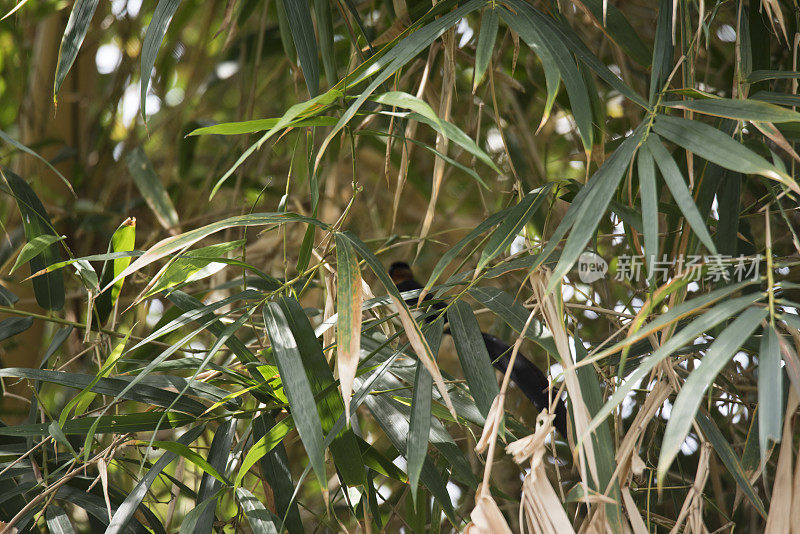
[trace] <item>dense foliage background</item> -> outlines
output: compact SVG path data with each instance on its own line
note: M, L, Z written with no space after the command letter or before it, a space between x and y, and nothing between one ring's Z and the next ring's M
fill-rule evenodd
M798 5L791 0L525 1L230 0L221 2L115 0L33 1L6 4L0 24L0 355L3 392L0 416L0 515L5 531L300 532L306 531L651 532L791 532L800 525L800 462L794 461L800 379L797 261L798 68ZM552 417L540 413L490 366L479 330L496 335L548 372L554 397L565 396L570 414L569 437L552 433ZM400 296L385 271L397 259L410 262L428 294L447 303L448 325L411 316L419 291Z

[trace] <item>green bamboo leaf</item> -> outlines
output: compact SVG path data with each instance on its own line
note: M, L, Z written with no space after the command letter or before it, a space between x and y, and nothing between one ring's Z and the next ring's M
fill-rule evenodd
M246 241L238 240L203 247L184 253L180 257L169 263L152 278L156 282L138 299L146 299L156 294L182 284L194 282L213 275L220 271L226 265L219 260L225 260L224 255L243 246Z
M631 162L634 153L642 137L641 132L637 131L623 142L593 175L583 190L587 191L584 196L576 197L561 225L570 221L569 214L574 211L572 229L558 262L554 270L547 291L551 291L561 281L563 277L572 267L596 231L600 220L604 215L609 203ZM561 226L556 231L557 235Z
M480 272L495 258L509 247L513 240L518 236L529 220L548 198L548 194L551 189L551 183L528 193L523 198L516 206L509 211L507 215L490 237L486 244L476 267L476 271Z
M674 48L673 33L672 0L660 0L659 4L653 52L649 94L650 103L655 102L656 98L665 88L666 81L673 68Z
M91 382L65 406L59 418L59 424L63 426L71 410L74 408L74 416L81 416L89 406L96 395L92 390L99 380L107 377L113 369L122 353L130 335L129 332L123 340L119 342L113 350L109 354L103 366Z
M284 310L277 302L267 302L263 308L263 313L266 329L272 344L273 350L283 384L299 434L303 443L311 465L322 488L327 488L327 478L325 467L322 426L313 393L303 365L303 360Z
M447 314L455 346L468 387L482 415L486 417L495 398L499 393L499 388L487 349L481 333L480 326L475 318L471 308L466 302L456 301L450 305Z
M623 49L629 57L644 67L648 67L652 64L648 47L643 43L633 27L620 10L613 5L602 0L580 0L603 25L606 35L612 39L615 44Z
M247 489L240 487L236 489L236 495L237 501L242 508L248 520L250 527L254 534L279 534L278 526L282 521L271 512Z
M545 75L545 81L547 93L543 114L540 123L540 128L548 119L558 93L561 77L559 69L548 46L545 45L538 31L527 19L520 19L513 13L502 7L500 12L504 21L522 37L524 41L539 58Z
M0 321L0 342L1 342L29 329L33 323L33 317L13 317Z
M19 150L36 158L46 165L51 170L56 174L75 198L77 197L72 186L65 176L58 171L48 160L10 136L1 130L0 131L0 139L11 145ZM1 174L5 173L14 174L6 169L2 169L0 173Z
M747 295L726 300L713 308L704 312L685 327L671 337L656 350L642 360L639 365L627 379L624 383L619 386L603 407L593 418L587 430L589 433L605 420L626 397L633 387L642 379L662 360L700 335L709 331L717 325L749 307L764 295L757 293L752 293ZM706 303L702 297L685 302L657 319L654 323L661 321L658 326L662 326L688 312L701 309ZM717 298L725 294L720 292L713 296ZM673 406L673 411L676 415L680 413L675 411ZM648 331L655 331L651 327ZM643 334L645 329L638 334Z
M344 127L356 114L364 103L380 85L410 61L446 31L467 15L485 5L485 0L469 0L469 1L401 39L387 52L381 57L375 59L380 61L380 69L369 68L353 78L351 84L358 83L377 71L377 76L360 94L340 118L324 140L318 152L315 167L319 165L326 148Z
M272 424L268 432L264 432L265 427L259 432L261 436L250 448L241 465L234 483L234 487L240 487L242 481L250 468L260 461L274 449L280 445L281 441L295 426L293 418L291 415L278 422ZM288 464L281 466L288 471Z
M364 402L376 421L395 448L403 455L407 454L406 444L409 431L408 421L409 417L400 410L400 404L385 395L367 395ZM439 503L452 522L455 518L455 514L450 497L446 488L446 482L429 456L424 461L420 474L420 480L432 494L434 501ZM359 382L360 377L355 380Z
M262 450L268 447L273 447L267 452L262 454L258 460L261 477L269 484L273 491L276 514L283 520L278 525L281 532L280 524L283 524L290 534L301 534L305 532L299 513L298 503L293 499L294 485L286 451L281 441L286 432L278 432L279 437L270 440L266 437L271 433L272 429L285 427L284 422L289 422L289 429L294 428L291 415L277 424L271 415L266 411L253 420L253 439L257 444L263 441L265 445ZM255 444L248 453L247 458L251 457L251 453L256 446Z
M141 57L141 65L140 102L142 119L146 122L146 98L152 72L159 49L172 18L180 4L182 0L159 0L146 31L142 44Z
M474 286L467 292L478 302L489 309L515 331L521 333L527 322L530 312L523 306L515 300L513 296L497 288L490 286ZM533 319L525 331L525 337L537 344L558 361L560 357L551 335L538 320Z
M190 132L186 137L204 135L239 135L269 130L275 127L281 120L281 118L270 118L245 121L222 123L210 126L198 128ZM338 119L336 117L320 116L297 119L291 122L291 127L302 127L331 126L335 125Z
M581 62L592 70L607 83L631 101L644 108L648 108L647 102L616 75L587 47L570 27L560 21L555 20L532 8L522 0L508 0L507 4L518 13L526 9L539 23L550 27L556 34L555 43L566 46L577 58Z
M209 196L210 201L219 189L224 183L235 171L252 153L261 148L265 142L278 132L295 124L296 119L308 119L310 115L321 113L332 103L344 94L340 91L332 89L327 92L310 99L310 100L291 106L281 118L271 127L267 130L257 142L248 147L237 160L215 184Z
M238 228L254 226L275 225L281 225L287 222L302 222L316 225L321 228L326 228L325 224L315 219L305 217L291 213L284 212L282 213L254 213L227 218L187 232L161 240L153 246L119 274L106 286L101 289L106 290L119 280L168 255L187 248L204 238L223 230L230 228Z
M150 487L165 468L179 456L176 452L166 451L137 484L117 509L107 529L105 534L119 534L125 531L133 516ZM191 443L203 432L205 425L200 425L186 432L174 443L185 446Z
M505 22L537 53L543 48L547 49L555 65L559 71L569 98L572 112L585 150L590 151L593 144L592 113L591 103L586 84L570 51L567 47L563 46L558 33L553 25L538 11L527 3L517 0L507 3L516 13L504 18Z
M800 121L800 113L777 105L753 99L742 99L712 98L714 99L670 101L661 103L667 107L689 110L708 115L746 121L779 123Z
M310 96L315 98L319 93L319 68L318 53L315 30L309 6L307 0L281 0L286 13L289 27Z
M595 469L590 469L597 477L592 476L589 482L593 490L601 492L616 502L606 504L605 511L610 525L613 531L619 533L625 532L623 525L624 521L621 506L622 499L620 493L619 482L614 476L616 465L615 457L616 451L610 425L607 422L598 426L591 437L595 456ZM603 396L599 380L594 367L589 364L578 368L576 372L583 400L590 416L594 416L603 408ZM577 361L585 359L588 355L581 339L575 336L574 341Z
M800 72L796 71L768 70L757 70L751 72L747 77L747 83L754 84L762 81L774 79L791 79L800 78Z
M756 100L783 106L800 106L800 95L791 94L771 91L760 91L750 96L750 100Z
M719 130L702 122L664 115L658 115L654 124L654 130L660 135L706 160L728 169L748 174L758 174L778 182L800 193L800 189L792 178L763 158Z
M492 215L482 222L443 254L432 271L426 284L423 291L427 293L432 288L448 266L468 244L492 227L505 219L505 217L517 206L511 206L500 211Z
M204 532L213 533L213 513L211 517L212 524L206 523L208 510L214 511L216 508L216 504L219 497L226 492L224 487L203 500L197 499L195 507L190 510L184 517L180 525L179 534L195 534L199 532Z
M399 91L390 91L371 97L370 99L380 104L391 107L397 107L411 110L435 123L439 131L443 131L442 121L428 103L423 100L405 92Z
M333 25L330 5L327 0L314 0L314 8L319 36L319 42L324 70L329 87L333 87L338 81L338 76L336 67Z
M297 64L297 52L292 37L292 33L289 24L288 18L285 7L285 2L281 1L275 3L276 12L279 32L282 47L286 56L293 66Z
M183 457L187 460L201 469L207 474L212 476L221 483L229 486L230 482L214 467L198 453L192 450L186 445L180 442L168 441L154 441L151 443L142 440L141 445L146 445L149 443L151 447L160 448Z
M407 462L408 482L414 500L416 503L419 479L427 454L431 423L431 409L433 385L433 380L430 374L421 363L417 361L414 382L413 397L411 403L411 411L407 441ZM426 338L433 354L437 356L443 332L443 322L441 318L428 325L425 331Z
M750 482L748 474L743 467L730 444L729 439L723 436L716 424L701 410L697 414L695 419L708 440L710 441L722 462L731 474L739 487L761 516L766 520L767 514L764 505L753 486Z
M48 426L48 432L53 439L58 443L64 446L67 450L73 457L77 459L77 454L72 445L69 441L59 425L57 421L52 421Z
M85 435L91 430L100 434L108 433L123 434L130 432L137 432L152 431L162 418L163 413L151 412L120 415L93 417L67 420L61 429L65 435ZM0 435L20 437L32 437L49 435L47 423L0 427ZM176 428L197 422L197 416L188 414L168 412L161 426L162 429L171 428Z
M452 142L465 150L499 174L503 174L501 170L484 150L479 147L475 141L454 124L448 121L439 120L438 122L415 112L406 115L408 119L423 123L429 126L447 138Z
M655 160L664 179L672 195L673 199L700 240L713 255L717 254L716 247L696 206L682 174L676 163L669 152L664 147L657 135L651 134L646 141L645 146Z
M493 4L484 9L479 33L477 43L475 57L475 64L473 80L473 93L481 83L484 77L491 58L498 31L499 15L499 11Z
M768 312L766 308L750 307L738 316L715 340L702 359L702 365L691 373L682 388L673 406L662 443L658 466L658 480L661 485L665 475L678 452L690 429L705 391L743 343L748 339Z
M783 386L781 364L781 356L778 335L774 327L770 326L765 329L760 342L758 376L758 428L759 444L762 462L765 461L768 451L769 439L776 443L781 442L783 421Z
M659 215L658 210L658 192L653 158L649 151L642 150L638 152L637 160L642 212L642 218L644 233L644 247L648 273L652 287L654 287L654 263L658 256L659 245L658 234ZM620 374L624 365L621 365Z
M72 9L59 49L58 60L54 82L53 94L55 98L75 59L85 37L98 4L98 0L77 0Z
M292 298L281 298L279 303L284 312L302 358L302 364L306 371L312 392L316 399L323 432L329 435L337 425L337 421L345 411L342 399L337 393L334 377L320 344L305 312L297 300ZM349 486L359 486L365 483L367 476L357 450L357 443L352 429L334 433L335 438L331 440L330 449L343 483Z
M108 253L125 253L133 251L135 243L136 225L136 219L128 217L115 231L108 248ZM95 302L100 324L105 323L118 300L124 280L120 277L111 287L110 291L103 292L96 298ZM100 282L101 287L108 286L130 263L130 256L105 260L101 273Z
M5 306L13 306L19 299L19 297L5 287L0 285L0 305Z
M102 395L116 395L134 378L123 375L111 378L99 378L91 375L30 368L2 368L0 372L0 377L24 378L28 380L45 382L93 392ZM125 394L123 398L154 406L171 407L178 411L199 416L205 411L205 405L187 397L180 397L170 388L182 388L187 384L186 379L173 376L157 375L147 377L138 385ZM196 382L186 391L190 394L217 401L225 397L228 392L207 384Z
M178 229L180 223L177 213L167 192L142 148L137 146L126 158L128 168L134 182L150 208L163 228L170 230Z
M19 176L7 170L0 171L7 181L18 206L22 220L26 238L29 242L40 236L46 235L57 236L46 210L30 186ZM63 308L65 300L63 274L59 272L51 272L33 279L33 286L37 303L42 307L49 310L59 310ZM54 242L30 260L31 275L59 261L61 257L59 248Z
M71 534L75 532L70 521L65 511L57 505L51 503L47 508L45 514L45 518L49 532L52 534Z

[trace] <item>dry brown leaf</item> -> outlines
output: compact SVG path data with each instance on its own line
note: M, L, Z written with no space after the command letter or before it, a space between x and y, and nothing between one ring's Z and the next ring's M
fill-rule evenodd
M792 500L792 463L793 449L792 422L793 416L798 406L798 396L794 389L790 387L782 435L782 440L773 487L772 498L770 505L765 534L783 534L791 532Z
M454 419L457 419L457 415L453 406L439 368L431 356L431 350L426 340L422 335L416 322L402 301L393 295L390 296L398 311L398 315L408 338L409 342L422 363L431 375L447 407Z
M496 503L492 498L487 485L480 484L476 498L476 505L470 515L471 521L464 530L464 534L512 534L512 532L499 508Z

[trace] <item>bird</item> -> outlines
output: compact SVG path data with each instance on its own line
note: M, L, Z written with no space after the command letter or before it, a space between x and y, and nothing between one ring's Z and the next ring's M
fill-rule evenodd
M542 410L550 408L550 399L548 394L549 384L547 377L542 370L521 353L518 353L511 372L510 378L537 409ZM502 373L506 372L510 361L512 347L507 343L493 335L480 331L493 366ZM424 288L416 279L413 271L408 263L402 261L398 261L391 264L387 272L400 293ZM567 410L563 399L558 398L554 410L554 426L563 437L567 438ZM445 302L438 301L429 303L434 312L423 319L427 322L435 320L439 314L446 306ZM416 299L412 297L405 302L412 306L416 304ZM430 301L433 297L427 294L423 301ZM445 328L445 333L450 334L449 328Z

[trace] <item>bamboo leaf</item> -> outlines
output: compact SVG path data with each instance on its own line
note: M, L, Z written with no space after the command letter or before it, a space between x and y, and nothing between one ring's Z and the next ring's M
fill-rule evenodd
M118 227L112 236L108 249L108 253L126 253L134 250L136 229L136 219L129 217ZM95 302L100 324L105 324L119 297L125 279L119 278L111 287L110 291L103 292L96 298ZM101 287L109 285L130 263L130 256L105 260L101 273L100 282Z
M163 449L181 456L201 469L207 474L212 476L225 485L230 485L226 478L221 474L205 459L196 452L192 450L186 445L180 442L166 441L153 441L150 446ZM145 445L150 442L142 441L141 444Z
M98 4L98 0L77 0L72 9L59 49L53 92L55 98L75 59L85 37Z
M431 376L421 363L417 361L414 382L413 397L411 403L411 411L407 441L407 463L408 481L414 501L416 502L420 475L427 456L431 422L431 412L433 381ZM425 334L433 355L437 355L443 331L443 323L442 319L438 319L427 326Z
M656 350L642 360L639 365L627 379L614 392L600 411L595 415L587 429L589 433L605 420L624 399L638 381L642 379L662 360L686 344L692 341L702 334L709 331L717 325L751 306L754 302L763 296L759 293L752 293L747 295L726 300L713 308L704 312L685 327L671 337ZM670 311L670 315L663 314L659 326L667 324L687 311L693 309L698 311L704 302L693 302L701 299L693 299ZM715 297L719 298L722 293L716 293ZM729 290L730 286L722 289Z
M13 317L0 321L0 342L1 342L29 329L33 323L33 317Z
M475 57L475 65L473 79L473 93L482 82L490 62L498 31L499 15L499 11L493 4L484 9L479 33L477 43Z
M250 527L254 534L279 534L277 525L280 525L281 520L273 514L247 489L240 487L236 489L236 497L239 504L247 517Z
M134 182L150 208L163 228L167 230L179 230L179 221L177 213L168 194L161 181L141 147L136 147L126 158L128 168Z
M561 281L563 277L573 266L591 238L595 233L600 220L604 215L608 205L615 192L633 157L634 152L642 138L641 133L637 131L623 142L603 164L591 178L588 185L583 188L587 191L582 198L576 198L567 215L574 210L572 230L568 238L558 263L553 271L547 291L551 291ZM570 219L566 216L561 224L566 224ZM555 231L557 235L560 228Z
M662 485L664 477L687 435L705 391L743 343L750 337L767 313L765 308L751 307L744 311L718 336L702 359L702 365L691 373L682 388L675 402L665 431L658 463L658 481Z
M313 469L322 488L327 489L327 478L325 467L322 427L316 404L295 338L282 307L274 302L267 302L263 308L265 326L271 342L282 381L292 411L292 415Z
M307 0L281 0L287 16L289 26L300 64L310 96L315 98L319 93L319 68L318 53L315 30Z
M426 293L431 289L447 267L469 243L492 227L505 219L505 217L517 206L511 206L500 211L492 215L482 222L444 253L431 272L428 280L425 285L423 292Z
M182 0L159 0L146 31L142 44L141 55L141 67L140 102L142 119L146 122L146 99L151 75L159 49L172 18L180 4Z
M699 411L696 417L696 421L705 435L712 444L719 457L745 495L764 519L767 515L764 505L750 481L748 476L730 444L728 438L724 437L717 426L703 411Z
M327 226L317 220L290 213L255 213L227 218L187 232L161 240L153 246L119 274L106 286L101 289L106 290L119 280L172 253L188 248L202 239L220 231L230 228L240 228L253 226L280 225L289 222L305 222L323 228Z
M760 342L758 376L758 428L759 444L762 462L767 458L769 439L776 443L781 441L783 421L783 387L779 335L771 325L765 329Z
M647 149L654 158L675 202L698 237L713 255L717 254L716 247L696 206L682 174L676 163L670 154L661 143L657 135L649 136L645 145Z
M671 102L662 102L663 106L694 111L707 115L746 121L780 123L800 121L800 113L769 103L752 99L742 99L712 98L714 99L686 100Z
M335 59L335 51L333 27L330 4L327 0L314 0L314 8L319 36L319 42L324 70L329 87L333 87L338 81L338 77Z
M530 192L513 208L509 211L507 215L490 237L483 251L476 267L476 271L482 271L488 263L509 247L512 241L518 236L534 213L539 209L547 198L552 184L548 184L538 189Z
M544 49L548 50L543 56L543 62L552 60L553 65L558 69L568 95L573 115L585 150L590 151L593 144L592 115L591 104L587 86L569 49L563 45L559 35L554 26L537 10L525 2L513 0L507 4L516 12L504 18L505 22L515 31L537 55ZM552 84L548 84L548 102L550 98L550 88ZM544 118L550 112L546 104ZM557 80L554 87L557 91Z
M748 174L758 174L778 182L800 193L800 189L792 178L761 157L719 130L702 122L663 115L658 115L654 124L654 130L660 135L706 160L728 169Z
M212 531L216 508L216 494L223 489L223 483L226 487L231 485L224 476L231 451L234 436L236 431L237 419L232 417L221 423L214 434L206 459L208 467L211 467L214 471L208 471L201 465L197 465L205 471L202 477L196 500L196 505L209 499L213 499L211 503L206 505L197 521L198 529L207 532Z
M352 394L352 388L360 356L360 349L362 314L361 309L363 297L361 287L361 277L358 262L350 242L337 234L336 239L337 267L337 310L338 314L337 323L337 366L344 405L346 420L350 420L349 406Z
M348 239L386 289L391 299L398 311L399 318L414 350L421 361L431 375L448 409L455 419L457 416L440 371L433 359L430 347L425 340L419 326L411 314L405 302L401 296L396 286L386 272L382 265L362 241L350 232L345 232L341 234Z
M462 301L456 301L450 305L447 314L456 350L470 391L482 415L486 417L495 398L499 393L499 389L492 364L483 339L479 325L469 305Z
M46 165L51 170L56 174L75 198L77 197L72 186L65 176L56 169L48 160L10 136L1 130L0 131L0 139L11 145L19 150L36 158ZM1 169L0 173L8 179L3 173L12 174L8 169Z
M48 529L51 534L72 534L74 530L70 521L65 511L60 506L53 504L51 504L46 508L45 517Z
M407 35L380 58L381 68L377 69L369 68L360 76L355 76L351 83L358 83L373 73L378 73L371 83L364 89L340 118L324 140L318 152L315 167L319 165L326 148L341 130L355 115L364 103L379 86L397 71L404 66L448 29L470 13L485 5L485 0L469 0L469 1L410 34Z
M314 115L320 113L326 109L330 104L343 95L341 91L332 89L327 92L312 98L308 101L291 106L282 117L267 130L257 142L248 147L236 161L215 184L209 196L209 201L213 198L219 189L224 183L235 171L252 153L261 148L266 141L270 139L273 135L287 127L294 126L296 119L308 119L310 115Z
M105 534L119 534L125 531L133 516L150 487L165 468L179 456L174 452L166 451L148 471L146 475L141 479L117 509L107 529ZM199 425L186 432L174 443L185 446L191 443L203 432L205 425Z
M658 234L659 217L658 208L658 197L655 170L653 158L649 151L641 150L638 154L637 159L642 211L642 218L644 233L644 247L648 273L652 286L655 281L654 264L658 256L659 245Z
M22 220L26 238L29 242L40 236L46 235L57 236L46 210L32 189L22 178L7 170L0 171L8 183L17 204ZM65 292L62 272L52 272L33 279L33 286L37 303L42 307L49 310L59 310L63 308L65 300ZM31 274L38 272L61 260L59 248L54 242L30 260Z

